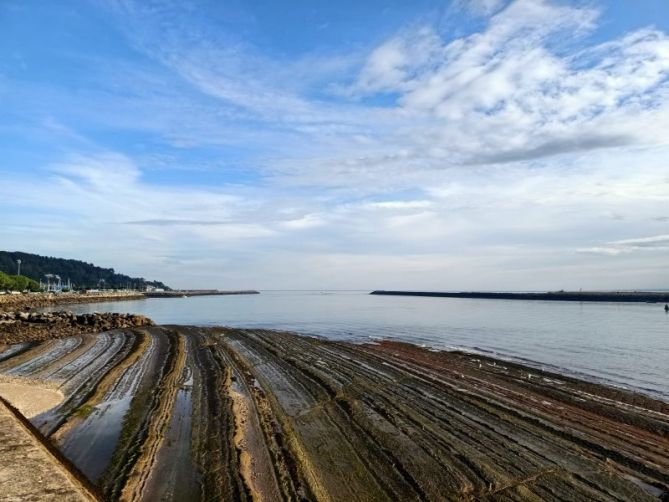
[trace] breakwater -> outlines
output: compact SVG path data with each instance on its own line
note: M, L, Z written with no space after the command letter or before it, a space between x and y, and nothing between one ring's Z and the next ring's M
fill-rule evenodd
M37 308L60 305L84 304L114 301L139 300L145 298L145 294L141 292L127 291L120 292L104 291L106 292L86 293L69 292L61 293L38 293L8 294L0 295L0 311L6 311Z
M148 298L164 298L181 297L185 296L189 297L194 296L213 296L232 295L236 295L259 294L259 292L255 290L231 290L227 291L215 290L169 290L171 291L148 292L143 295Z
M567 292L569 291L520 293L510 292L438 292L404 291L376 290L369 293L373 295L412 296L480 299L528 300L559 301L594 302L639 302L662 303L669 302L669 292L579 292Z
M148 298L175 298L187 296L206 296L229 295L260 294L254 290L237 290L231 291L209 290L171 290L160 292L120 291L104 291L85 293L74 292L56 293L40 293L6 294L0 295L0 312L9 310L28 309L61 305L87 304L94 303L140 300Z

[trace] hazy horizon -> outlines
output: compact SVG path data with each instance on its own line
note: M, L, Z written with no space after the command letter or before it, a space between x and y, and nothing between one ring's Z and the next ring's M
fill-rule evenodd
M644 2L525 0L314 2L222 1L65 0L57 3L11 0L0 4L0 143L4 152L0 164L0 249L77 259L181 288L248 289L562 290L665 289L669 286L669 2L658 0Z

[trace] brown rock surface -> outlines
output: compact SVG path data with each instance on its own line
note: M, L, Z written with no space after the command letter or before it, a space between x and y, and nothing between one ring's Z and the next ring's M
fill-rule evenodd
M16 378L39 378L57 382L65 397L60 405L32 420L111 501L125 496L127 500L339 500L346 502L376 500L542 500L650 501L669 500L669 404L639 394L491 358L455 352L437 352L398 342L358 345L274 331L176 326L157 326L26 344L0 352L0 373Z
M144 316L134 314L112 313L74 314L69 311L40 313L34 312L0 312L0 344L14 344L60 338L86 333L96 333L116 329L149 326L153 325L152 321Z

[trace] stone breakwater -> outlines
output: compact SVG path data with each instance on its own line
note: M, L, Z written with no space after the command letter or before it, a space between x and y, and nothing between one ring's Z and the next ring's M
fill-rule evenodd
M97 333L117 329L141 327L154 325L153 321L141 315L119 313L104 313L82 314L76 315L71 312L52 312L42 313L21 311L19 312L0 312L0 344L12 344L39 341L54 338L62 338L87 333Z
M90 303L140 300L150 298L176 298L196 296L216 296L260 294L255 290L232 290L228 291L212 290L173 290L162 292L146 292L131 291L113 292L79 293L74 292L57 294L49 293L5 294L0 296L0 311L17 310L23 309L28 310L36 308L59 305L86 304Z
M585 291L573 292L565 291L534 293L490 292L437 292L376 290L369 293L373 295L396 296L411 296L480 299L517 300L560 301L593 302L626 302L665 303L669 302L669 292L629 292L623 291L599 292Z
M0 295L0 312L5 311L36 308L49 306L112 301L137 300L144 299L145 295L140 292L109 292L107 293L62 293L58 294L50 293L12 294Z

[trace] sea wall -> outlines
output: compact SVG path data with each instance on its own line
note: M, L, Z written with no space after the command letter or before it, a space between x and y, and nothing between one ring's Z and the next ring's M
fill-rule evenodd
M144 294L148 298L164 298L200 296L213 296L232 295L236 295L259 294L259 292L255 290L231 290L227 291L213 290L172 290L168 291L164 291L148 292Z
M209 296L259 294L257 290L232 290L228 291L212 290L172 290L160 292L144 292L132 291L114 292L78 293L74 292L68 293L40 293L6 294L0 295L0 312L24 309L29 309L49 306L91 303L115 301L138 300L149 298L180 298L184 296Z
M8 294L0 295L0 312L49 306L112 301L137 300L145 298L144 294L140 292L112 292L90 293L76 293L42 293Z

